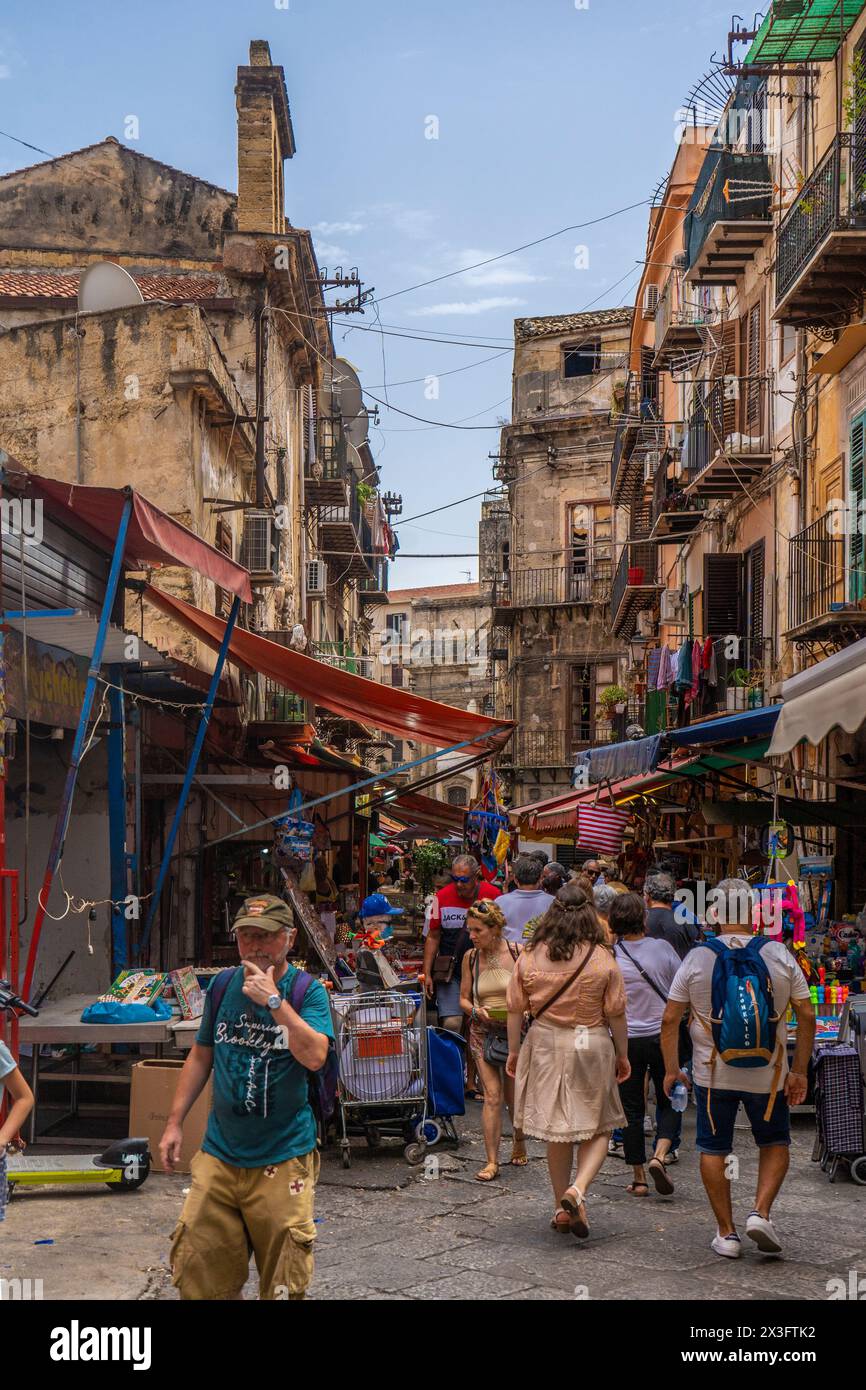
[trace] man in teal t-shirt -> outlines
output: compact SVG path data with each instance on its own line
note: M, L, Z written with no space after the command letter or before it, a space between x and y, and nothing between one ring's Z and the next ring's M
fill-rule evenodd
M265 894L245 900L234 925L242 966L231 979L215 1012L210 985L197 1038L183 1069L160 1148L165 1169L172 1172L180 1152L183 1120L212 1074L213 1101L202 1149L192 1160L192 1185L172 1239L171 1263L174 1281L185 1300L238 1298L249 1272L249 1242L253 1247L263 1299L302 1299L312 1276L313 1204L319 1164L315 1120L308 1098L308 1073L323 1066L333 1034L327 993L318 981L309 982L297 1011L290 1002L298 971L286 961L296 935L290 908L279 898Z

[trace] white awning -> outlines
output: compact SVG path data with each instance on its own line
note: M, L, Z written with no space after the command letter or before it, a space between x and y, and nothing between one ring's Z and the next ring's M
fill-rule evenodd
M99 620L96 616L83 612L27 619L15 618L6 621L8 627L46 645L59 648L75 656L90 658L93 652ZM168 660L153 647L135 634L130 634L115 625L109 625L102 658L103 665L117 664L148 667L154 665L165 667Z
M781 755L790 751L805 738L815 747L837 726L848 733L855 733L866 720L866 637L784 682L782 686L783 703L767 756Z

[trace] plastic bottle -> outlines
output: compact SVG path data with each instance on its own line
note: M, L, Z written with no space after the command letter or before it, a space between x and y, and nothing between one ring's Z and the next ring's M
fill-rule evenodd
M682 1080L678 1080L670 1094L670 1100L673 1109L678 1112L682 1112L686 1110L688 1103L688 1089Z

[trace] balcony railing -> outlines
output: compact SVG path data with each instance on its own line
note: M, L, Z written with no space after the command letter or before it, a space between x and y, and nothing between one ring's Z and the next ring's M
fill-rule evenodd
M327 504L339 504L345 500L349 469L346 442L341 418L321 417L315 423L312 450L308 438L304 464L304 504L309 507Z
M699 301L703 292L683 282L682 272L674 271L668 278L661 295L656 312L654 341L656 354L654 364L657 369L675 370L680 360L702 350L701 328L713 321L717 311Z
M262 722L276 723L303 724L309 722L309 707L306 700L267 678L263 678L259 680L257 719Z
M313 655L322 662L353 674L371 675L373 660L372 656L355 653L346 641L340 642L323 641L315 644Z
M770 208L773 180L769 158L764 154L726 151L709 151L706 157L686 221L688 280L719 284L734 284L772 227Z
M493 585L493 608L515 609L575 604L607 603L612 574L611 545L598 543L572 558L571 563L536 569L516 570L498 578Z
M560 768L572 769L578 753L586 748L618 741L614 725L599 721L572 730L519 728L500 756L500 761L503 765L521 769Z
M789 544L788 626L792 631L822 622L833 621L830 614L843 608L846 596L846 540L839 513L827 513L791 538Z
M332 558L334 573L361 579L367 578L370 573L370 559L372 548L372 533L358 495L358 480L353 469L349 468L347 474L349 487L347 500L340 504L319 507L317 515L320 534L320 551L325 558Z
M657 582L657 547L654 542L638 541L624 544L611 589L611 617L613 630L616 635L630 636L634 629L637 612L651 602L653 595L660 587Z
M358 586L358 592L362 601L373 604L388 602L389 563L387 557L377 557L368 562L372 571L369 576L359 579Z
M652 539L676 538L688 536L699 524L706 507L705 499L691 497L685 491L686 479L681 469L679 476L668 476L672 469L672 455L665 452L654 475L651 514L651 535Z
M787 323L810 323L828 315L842 322L856 306L866 278L863 253L866 242L866 136L847 133L837 135L799 192L778 229L776 264L776 317Z
M686 428L683 452L683 487L715 496L738 495L749 480L762 470L771 454L769 379L757 376L725 376L711 382L696 383L696 400Z

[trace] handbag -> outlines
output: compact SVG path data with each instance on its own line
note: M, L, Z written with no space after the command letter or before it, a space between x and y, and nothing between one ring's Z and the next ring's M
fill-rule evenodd
M438 954L434 959L431 971L431 980L436 985L446 985L451 983L454 977L455 969L455 956Z
M504 1067L508 1059L509 1049L506 1028L495 1025L485 1025L482 1052L483 1060L489 1065L496 1067ZM479 953L476 948L473 953L473 1002L478 1004ZM516 959L509 944L509 953Z

